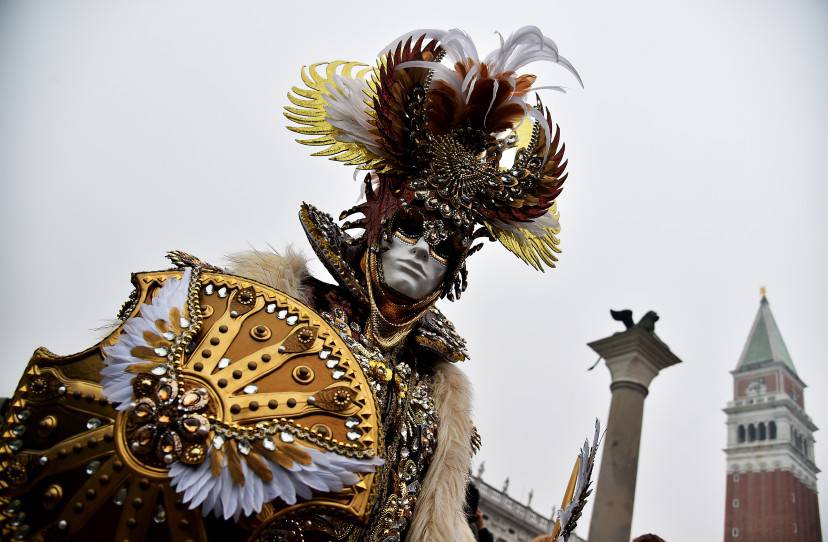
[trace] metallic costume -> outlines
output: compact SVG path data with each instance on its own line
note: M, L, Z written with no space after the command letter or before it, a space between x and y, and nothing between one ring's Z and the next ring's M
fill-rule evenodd
M38 348L6 412L2 440L0 509L3 539L40 540L292 540L320 541L471 540L461 508L472 448L480 444L469 419L464 380L451 363L466 360L465 342L435 306L439 297L458 298L467 285L467 258L480 248L475 239L497 240L532 267L555 266L559 228L555 201L566 175L560 133L542 104L526 103L536 77L515 72L531 61L550 60L578 75L552 42L533 27L523 27L482 61L465 32L422 30L403 35L382 53L376 67L341 61L313 65L301 72L305 87L294 87L286 113L305 144L323 147L318 154L371 172L365 180L365 202L341 214L340 220L359 213L363 217L341 225L309 204L299 214L313 249L338 283L326 284L280 256L262 257L262 273L242 264L225 271L180 252L170 253L175 269L133 275L135 291L121 311L119 325L97 346L64 358ZM384 277L383 252L391 242L415 245L422 239L437 265L447 268L441 286L418 300L399 293ZM573 478L569 515L577 520L595 452L586 449Z

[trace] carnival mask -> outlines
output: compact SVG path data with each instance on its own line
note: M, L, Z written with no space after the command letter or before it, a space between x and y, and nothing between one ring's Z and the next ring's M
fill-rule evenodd
M447 260L439 256L429 244L424 237L416 238L409 237L398 231L390 239L384 238L381 245L382 249L381 261L384 283L393 290L414 300L419 300L424 298L440 287L448 271Z

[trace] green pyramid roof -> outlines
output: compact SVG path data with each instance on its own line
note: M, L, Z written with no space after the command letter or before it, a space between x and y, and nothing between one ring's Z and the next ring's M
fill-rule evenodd
M795 375L797 373L793 363L771 311L767 298L763 295L747 341L739 359L736 370L749 370L751 366L769 362L783 362Z

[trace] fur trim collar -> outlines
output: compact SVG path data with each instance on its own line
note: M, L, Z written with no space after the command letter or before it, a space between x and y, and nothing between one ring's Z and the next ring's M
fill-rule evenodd
M288 246L283 254L273 251L264 252L257 250L252 250L234 253L225 257L229 264L228 271L234 274L251 279L276 289L304 303L308 303L307 294L302 283L309 275L307 268L307 259L303 254L296 250L292 246Z

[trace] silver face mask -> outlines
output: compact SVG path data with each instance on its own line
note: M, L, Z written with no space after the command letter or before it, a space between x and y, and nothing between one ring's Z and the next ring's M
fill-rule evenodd
M423 299L440 287L448 271L448 267L446 263L433 255L430 247L423 237L416 240L403 236L397 233L392 236L390 241L384 238L381 243L383 250L381 254L382 270L385 284L397 292L415 300Z

